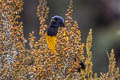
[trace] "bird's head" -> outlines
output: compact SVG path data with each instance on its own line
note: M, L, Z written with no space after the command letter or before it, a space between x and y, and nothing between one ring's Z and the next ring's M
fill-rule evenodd
M53 16L51 19L51 26L64 27L65 27L64 19L60 16Z

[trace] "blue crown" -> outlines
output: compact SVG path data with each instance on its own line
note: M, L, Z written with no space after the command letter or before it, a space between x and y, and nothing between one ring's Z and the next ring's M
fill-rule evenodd
M64 24L64 18L60 16L54 16L51 18L57 18L60 19Z

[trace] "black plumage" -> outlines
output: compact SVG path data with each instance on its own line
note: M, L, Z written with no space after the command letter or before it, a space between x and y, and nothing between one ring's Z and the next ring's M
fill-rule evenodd
M81 60L79 63L80 66L77 68L76 67L77 72L80 72L82 70L80 69L85 70L85 65ZM77 61L76 58L77 57L73 58L75 62Z
M47 31L47 35L50 36L56 36L58 32L58 28L61 27L65 27L64 20L61 16L55 16L51 18L51 21L46 31Z
M82 67L77 68L77 72L80 72L82 68L84 70L85 70L85 66L83 62L80 62L80 66Z

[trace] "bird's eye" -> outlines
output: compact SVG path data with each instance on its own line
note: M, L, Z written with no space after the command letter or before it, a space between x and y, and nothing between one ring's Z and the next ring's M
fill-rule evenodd
M55 21L59 20L56 18L55 18L54 17Z

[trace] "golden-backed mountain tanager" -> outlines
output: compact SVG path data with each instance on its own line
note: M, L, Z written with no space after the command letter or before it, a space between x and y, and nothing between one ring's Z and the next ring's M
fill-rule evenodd
M56 53L55 47L57 42L56 41L57 37L56 36L58 32L58 28L61 27L65 27L64 19L60 16L53 16L51 19L51 21L47 29L46 30L47 32L46 39L48 46L48 47L51 51L52 53Z

